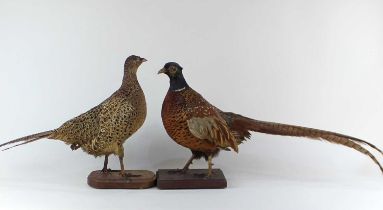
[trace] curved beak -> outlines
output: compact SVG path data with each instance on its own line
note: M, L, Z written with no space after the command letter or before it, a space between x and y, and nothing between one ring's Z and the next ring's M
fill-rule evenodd
M162 68L159 72L158 70L158 74L166 73L166 69L164 68Z

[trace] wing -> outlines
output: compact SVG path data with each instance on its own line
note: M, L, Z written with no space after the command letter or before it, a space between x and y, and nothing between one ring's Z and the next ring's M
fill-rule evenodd
M200 139L205 139L213 143L222 148L232 147L234 151L238 152L238 147L237 142L235 138L232 134L227 125L222 119L213 116L208 117L193 117L187 121L188 127L190 132L196 137Z
M234 151L238 152L238 146L236 138L232 133L224 119L220 115L217 108L212 105L197 92L190 88L183 93L183 98L185 106L185 110L187 118L187 124L188 128L192 135L199 139L206 140L216 145L221 148L226 148L231 147Z
M105 102L102 106L99 117L99 131L96 137L92 139L91 146L94 151L103 150L107 145L116 144L119 146L122 145L124 140L130 136L133 133L129 130L132 126L133 118L136 114L134 108L127 98L121 97L117 97Z
M102 110L102 106L98 105L90 110L66 122L61 126L53 132L54 133L49 137L53 139L58 139L68 143L79 142L86 142L92 140L98 134L99 130L99 114Z

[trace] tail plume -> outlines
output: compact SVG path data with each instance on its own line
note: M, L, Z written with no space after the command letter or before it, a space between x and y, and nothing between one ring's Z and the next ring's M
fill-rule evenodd
M284 124L271 122L262 121L251 119L237 114L225 112L224 111L223 115L231 129L235 132L240 134L244 134L240 139L242 141L249 137L249 131L253 131L268 134L287 136L305 137L318 140L323 140L331 143L338 144L351 148L370 157L379 167L383 174L383 167L372 153L359 144L367 145L374 149L383 155L383 152L379 148L372 144L366 141L353 137L333 132L310 128L298 126Z
M33 142L46 137L50 136L53 132L54 131L45 131L47 132L43 132L27 136L20 138L4 143L0 145L0 147L6 146L7 145L16 144L10 147L6 148L1 151L3 151L19 146ZM17 144L15 143L19 143Z

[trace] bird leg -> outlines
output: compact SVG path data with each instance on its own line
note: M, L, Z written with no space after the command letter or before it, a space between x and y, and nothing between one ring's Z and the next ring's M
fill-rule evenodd
M120 166L121 168L120 175L124 177L127 177L128 175L125 171L124 167L123 158L124 156L123 155L119 155Z
M208 158L208 172L207 177L211 177L212 175L212 167L214 164L212 162L212 157L213 159L212 155L209 155Z
M182 170L183 173L187 173L186 172L189 168L189 167L192 163L195 158L195 156L193 153L192 155L188 161L186 163Z
M111 171L111 170L107 168L108 162L108 156L110 155L105 155L104 163L103 170L102 168L101 172L106 173Z

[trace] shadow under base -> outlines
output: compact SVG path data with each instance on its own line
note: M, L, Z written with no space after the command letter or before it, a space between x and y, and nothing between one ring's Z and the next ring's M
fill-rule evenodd
M99 171L94 171L89 174L88 179L88 185L94 188L101 189L144 189L153 187L155 184L156 178L154 173L150 171L144 170L128 170L124 171L129 175L125 177L120 175L120 170L112 170L106 173Z
M160 189L221 189L227 187L227 182L225 177L223 173L220 169L213 169L211 177L207 177L208 169L189 169L184 173L178 169L159 169L156 174L157 178L157 187Z

